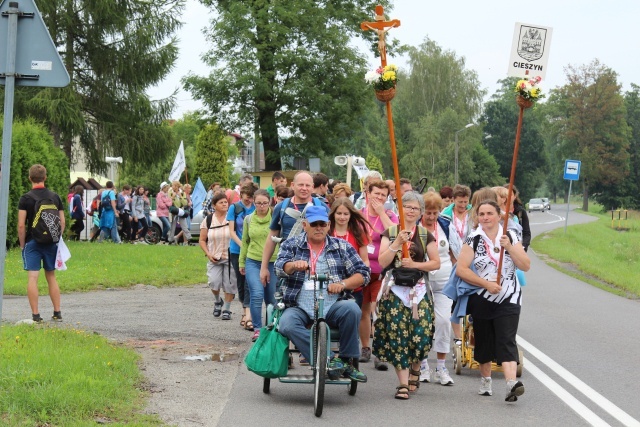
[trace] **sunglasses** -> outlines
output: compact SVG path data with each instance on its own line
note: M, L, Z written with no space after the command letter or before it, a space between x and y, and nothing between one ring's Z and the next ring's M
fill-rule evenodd
M321 227L322 228L326 227L328 224L327 222L321 221L314 221L316 222L309 223L310 227L315 228Z
M265 206L269 205L269 202L255 202L255 205L260 206Z

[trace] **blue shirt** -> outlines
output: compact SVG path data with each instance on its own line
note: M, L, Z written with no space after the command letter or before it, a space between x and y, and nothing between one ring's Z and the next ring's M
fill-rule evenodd
M281 210L289 208L302 212L309 203L313 203L312 201L308 203L298 204L294 204L291 199L286 199L289 201L288 206L283 206L284 201L277 204L274 208L272 216L272 221L269 228L274 231L281 231L281 238L286 239L290 233L293 227L296 223L297 219L285 213L282 217L282 223L280 220L281 214ZM329 210L326 204L322 203L318 204L312 204L316 206L324 206L328 215Z
M227 213L226 220L235 222L235 232L237 237L242 241L242 237L244 222L244 218L248 215L255 211L255 205L252 205L248 208L241 203L243 202L238 202L242 207L242 209L239 209L238 215L235 214L236 208L235 204L230 206ZM240 254L241 249L239 245L232 239L230 241L230 252L234 254Z
M370 277L370 269L365 265L357 252L350 243L343 239L327 236L323 256L327 266L329 283L337 283L358 273L363 274L364 284L368 284ZM274 266L275 274L279 277L286 278L283 295L283 300L287 306L297 306L298 298L308 272L295 272L291 275L287 275L284 271L284 265L288 262L299 260L310 261L310 252L307 242L307 234L303 232L299 235L283 241Z

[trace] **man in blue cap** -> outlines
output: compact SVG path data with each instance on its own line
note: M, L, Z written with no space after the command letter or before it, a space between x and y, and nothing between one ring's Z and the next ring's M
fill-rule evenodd
M314 283L309 278L309 274L325 274L328 278L328 285L321 291L324 295L324 316L329 326L340 330L339 356L332 359L329 364L330 374L343 373L355 381L366 382L367 377L353 366L352 360L360 357L358 328L361 316L361 312L354 299L342 299L345 291L352 290L367 284L370 278L370 270L362 261L355 249L346 240L327 236L330 224L325 207L311 206L307 208L303 226L304 232L293 238L289 238L282 243L275 265L276 276L287 278L283 291L283 298L286 308L279 323L279 332L290 339L306 359L310 361L310 333L306 326L310 324L314 316Z

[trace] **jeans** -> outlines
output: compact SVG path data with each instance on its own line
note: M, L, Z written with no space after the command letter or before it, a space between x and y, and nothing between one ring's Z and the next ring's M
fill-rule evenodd
M344 359L360 357L359 338L358 330L361 316L361 311L354 300L343 300L333 304L329 310L325 319L327 323L330 327L339 329L340 333L339 346L339 356ZM307 360L311 360L310 353L310 338L311 330L305 327L313 321L304 310L297 307L290 307L285 310L280 320L278 329L280 333L289 338Z
M167 236L169 231L171 227L168 217L158 217L160 220L162 224L162 240L167 240Z
M138 239L143 239L146 235L148 230L148 226L146 220L147 219L143 217L139 217L137 223L135 220L133 223L136 228L132 233L133 239L140 238ZM139 232L136 238L136 233L138 230Z
M100 235L99 242L102 242L104 239L109 237L109 234L114 243L121 243L121 241L120 237L118 233L118 228L117 223L115 220L111 228L111 229L102 228L101 231Z
M250 309L252 321L254 328L259 329L262 327L262 306L263 300L267 305L271 304L275 305L276 301L274 296L278 279L274 273L274 263L270 262L269 265L270 280L265 287L260 280L261 261L257 261L247 258L245 268L245 277L246 283L250 291Z

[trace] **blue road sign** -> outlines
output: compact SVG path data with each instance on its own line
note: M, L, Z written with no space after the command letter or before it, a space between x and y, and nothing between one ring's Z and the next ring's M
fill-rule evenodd
M70 83L69 75L46 27L41 15L36 6L34 0L3 0L0 5L0 85L4 85L7 68L6 58L8 46L6 40L9 24L8 15L11 3L17 3L20 14L17 32L17 39L15 61L16 85L21 86L54 87L64 87Z
M567 180L575 181L579 180L581 161L577 160L566 160L565 162L564 175L564 179Z

